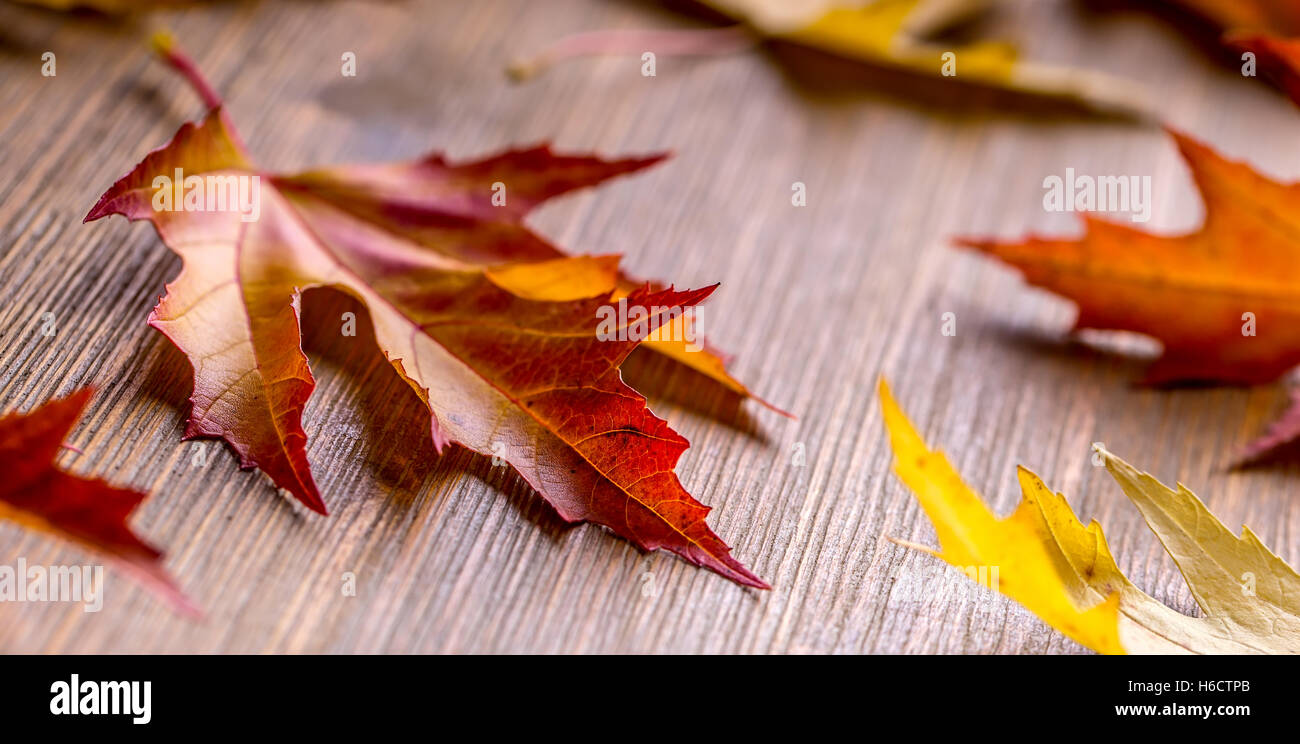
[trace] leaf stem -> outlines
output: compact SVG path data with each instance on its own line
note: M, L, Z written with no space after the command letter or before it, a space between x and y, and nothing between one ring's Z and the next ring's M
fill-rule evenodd
M156 53L188 82L209 109L220 107L223 103L221 98L202 75L197 66L190 57L176 47L174 40L170 35L164 32L157 32L152 39L152 47Z

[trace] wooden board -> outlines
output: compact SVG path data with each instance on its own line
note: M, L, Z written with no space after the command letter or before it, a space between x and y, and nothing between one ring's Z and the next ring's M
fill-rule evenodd
M1300 560L1300 475L1294 466L1228 473L1230 458L1285 403L1285 386L1159 391L1131 386L1151 345L1125 339L1100 350L1066 342L1072 307L1022 284L1013 273L949 247L954 234L1078 233L1075 216L1043 212L1042 179L1073 166L1079 173L1152 175L1156 231L1193 229L1203 210L1170 141L1156 127L1034 112L867 76L787 49L708 59L658 58L656 77L642 77L640 56L569 62L522 86L505 79L504 64L571 32L600 28L689 28L701 22L650 3L487 0L476 2L220 2L117 21L0 5L0 231L0 411L23 410L88 383L101 390L60 464L152 493L133 524L168 553L167 567L207 613L204 622L185 621L111 568L101 613L70 604L0 604L2 652L1082 652L1024 610L888 538L934 543L929 522L892 474L874 386L883 373L922 430L1003 514L1017 501L1014 466L1025 463L1066 495L1083 518L1101 521L1121 565L1138 585L1181 611L1196 612L1188 590L1135 509L1089 456L1095 440L1166 481L1186 482L1231 526L1248 523L1288 561ZM638 358L628 376L693 444L677 469L687 489L712 508L711 525L774 590L747 591L665 554L646 554L595 526L568 527L514 474L462 449L435 456L420 405L365 336L340 336L338 314L356 307L323 292L307 296L304 320L318 387L305 416L311 464L332 514L322 519L285 500L218 443L180 442L190 386L188 362L144 321L179 263L147 225L80 222L98 194L202 107L182 83L151 57L143 42L153 27L168 27L223 92L247 142L269 169L410 158L437 148L459 159L536 141L616 155L673 150L669 163L547 206L530 223L571 252L624 254L630 272L692 286L723 282L703 316L710 339L736 355L735 373L797 421L736 400L671 363ZM979 32L1020 40L1031 57L1106 70L1148 83L1166 120L1281 179L1300 179L1300 113L1270 88L1218 63L1158 20L1131 14L1090 15L1067 2L1014 2ZM0 563L86 563L88 554L46 537L0 524ZM42 52L57 53L57 77L40 76ZM808 206L791 206L792 183L807 184ZM357 54L357 77L340 75L340 56ZM956 314L957 336L940 333L946 312ZM343 574L356 575L356 597L343 596ZM53 313L55 335L43 335L43 313Z

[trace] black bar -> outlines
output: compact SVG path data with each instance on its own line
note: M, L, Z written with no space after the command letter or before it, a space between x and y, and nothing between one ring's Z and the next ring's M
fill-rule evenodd
M1036 727L1055 722L1058 728L1037 730L1038 735L1093 731L1097 735L1136 727L1170 730L1230 725L1238 732L1285 722L1295 707L1290 660L1259 657L788 657L631 656L573 657L357 656L9 656L0 659L0 717L50 733L85 732L220 734L387 732L390 737L405 729L455 740L466 725L500 736L568 737L568 732L625 732L667 738L700 738L712 730L731 739L744 731L766 739L789 726L821 731L850 727L854 738L870 739L886 733L1006 729L1034 735ZM134 714L52 714L55 699L75 676L82 689L87 682L149 682L148 723L133 724ZM78 693L82 705L89 698L118 697L120 688L94 685L95 693ZM1120 706L1155 706L1141 712ZM142 703L142 683L133 699Z

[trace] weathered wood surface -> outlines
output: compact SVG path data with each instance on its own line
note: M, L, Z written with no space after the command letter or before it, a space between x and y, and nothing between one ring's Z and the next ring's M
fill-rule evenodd
M1227 473L1230 456L1284 404L1284 387L1155 391L1130 386L1150 348L1129 342L1116 355L1065 342L1072 307L1024 286L1013 273L950 248L951 235L1078 231L1074 217L1042 210L1042 177L1065 172L1154 176L1154 230L1192 229L1203 211L1170 141L1152 126L1020 113L850 76L839 66L780 49L705 60L659 58L657 77L642 77L639 57L572 62L520 87L505 80L503 64L570 32L598 28L692 27L694 19L634 2L494 0L490 2L224 2L115 22L0 5L0 230L0 410L23 410L86 383L101 388L62 465L152 493L134 524L168 553L167 565L208 616L187 622L110 568L104 611L89 615L73 604L0 605L0 651L167 651L1081 652L1014 603L987 593L940 563L887 540L934 541L927 519L893 476L874 389L883 373L924 432L1003 513L1016 502L1015 464L1027 464L1104 527L1121 565L1139 585L1182 611L1195 612L1189 592L1136 511L1088 455L1095 440L1167 481L1185 481L1231 526L1247 522L1287 560L1300 560L1300 475L1294 466ZM412 157L436 147L462 158L536 140L611 154L675 151L668 164L545 207L531 224L575 253L623 252L631 272L691 286L723 282L704 318L712 341L738 355L733 369L759 393L799 416L795 422L733 399L668 362L638 360L629 376L693 445L678 468L685 487L713 509L711 525L774 590L747 591L665 554L645 554L594 526L567 527L516 475L462 449L435 456L421 407L364 336L339 337L337 319L348 303L319 293L306 298L307 343L319 385L306 414L311 460L332 515L321 519L277 495L258 472L240 472L230 451L210 442L206 467L193 466L196 443L181 443L190 368L144 320L178 263L146 225L80 222L99 193L201 106L141 43L151 27L169 27L226 97L251 149L271 168ZM1155 19L1131 14L1090 15L1065 2L1016 3L981 30L1020 40L1031 57L1104 69L1150 84L1165 120L1278 177L1300 179L1300 113L1267 86L1240 77ZM0 525L0 562L81 563L88 554L44 536ZM342 52L358 54L358 77L340 76ZM40 76L40 54L57 53L57 78ZM790 206L792 182L807 183L808 207ZM957 336L940 335L942 313L956 313ZM341 595L343 573L356 574L357 597ZM57 334L41 335L43 312L55 314ZM791 464L801 443L807 465Z

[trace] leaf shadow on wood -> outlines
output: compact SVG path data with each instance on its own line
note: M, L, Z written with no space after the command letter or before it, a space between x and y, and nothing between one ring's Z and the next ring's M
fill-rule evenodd
M1064 367L1062 374L1078 375L1082 367L1087 366L1124 381L1129 388L1169 392L1204 390L1243 386L1211 379L1201 380L1193 379L1148 382L1147 374L1160 353L1160 343L1139 334L1123 331L1073 330L1055 334L1046 330L1015 328L999 320L986 329L1003 348L1014 349L1045 359Z
M16 34L14 29L21 28L20 21L15 21L11 9L6 4L0 7L0 56L30 63L34 60L39 61L43 53L49 50L43 48L28 37Z
M163 436L174 436L176 441L181 441L191 410L190 398L193 388L193 369L186 355L161 333L155 331L150 334L147 348L141 351L142 356L139 393L149 399L161 403L175 413L171 415L175 432ZM296 519L304 519L305 511L285 492L279 491L265 475L252 468L245 470L241 468L241 472L254 483L247 488L265 489L268 493L279 494L278 505ZM214 437L198 437L191 441L212 442L219 445L222 453L237 463L237 454L224 442Z
M1131 385L1137 386L1152 359L1115 349L1102 347L1087 341L1076 332L1065 331L1058 333L1045 330L1014 327L1007 322L994 320L988 323L980 332L993 337L992 343L1001 348L1016 352L1022 356L1046 361L1055 367L1061 367L1062 374L1077 374L1081 365L1112 368L1114 376L1129 381Z
M1293 475L1300 474L1300 440L1293 440L1257 457L1234 463L1225 469L1231 472L1264 471L1280 471Z
M318 383L309 406L324 405L315 414L330 417L326 400L345 400L358 411L364 430L358 437L367 479L404 511L414 507L421 494L444 491L461 476L468 476L499 492L519 513L557 543L566 531L578 525L566 523L512 468L492 466L490 458L453 444L440 456L433 447L427 410L383 356L375 340L368 313L362 304L343 293L326 289L306 291L302 305L303 345ZM190 407L194 371L187 357L160 333L153 333L147 348L141 351L142 394L177 411L176 437L181 435ZM322 485L323 494L332 516L348 501L370 495L344 492ZM315 456L312 463L322 481L328 479L327 468L339 471L341 455L333 455L334 462L325 463ZM340 318L344 312L355 313L356 336L342 336ZM287 495L281 492L280 504L300 520L308 515ZM274 491L272 484L260 472L248 471L258 479L257 488ZM226 457L236 455L222 443Z
M178 432L183 432L185 419L189 414L193 375L192 366L184 353L159 332L151 331L148 348L143 351L144 361L142 365L144 372L142 379L146 382L141 387L142 393L150 398L184 413L178 424Z
M653 412L660 401L680 407L724 425L760 443L769 444L769 437L746 406L748 399L724 387L707 376L646 348L637 348L620 368L626 383L646 397ZM747 405L762 405L755 401Z
M122 37L132 34L139 35L141 26L132 15L115 16L84 9L61 10L11 2L0 3L0 56L26 57L29 62L34 58L26 56L31 52L36 51L34 59L39 60L40 52L51 51L48 46L39 44L34 40L48 37L55 29ZM62 55L62 50L53 50Z
M924 115L949 119L979 119L996 118L1067 122L1083 119L1110 122L1134 122L1135 118L1097 111L1075 101L1048 98L976 83L968 80L957 83L950 79L846 59L827 52L787 42L773 41L768 43L771 56L795 93L810 104L833 104L870 97L918 109Z
M319 382L313 398L329 391L330 400L346 400L359 412L363 430L359 437L364 469L397 505L409 509L421 494L446 490L456 479L467 475L498 491L519 513L539 527L547 537L556 540L571 527L510 467L493 467L491 458L454 444L439 455L434 448L430 428L430 412L386 359L376 341L368 310L356 299L332 288L306 291L302 303L303 345ZM356 336L343 336L344 313L350 313ZM325 495L332 510L350 495L336 493Z
M1222 32L1210 20L1171 3L1139 3L1132 0L1077 0L1077 10L1089 21L1118 19L1125 15L1151 18L1173 30L1181 41L1195 48L1206 57L1222 65L1225 69L1239 68L1241 64L1240 53L1224 45L1221 41Z

